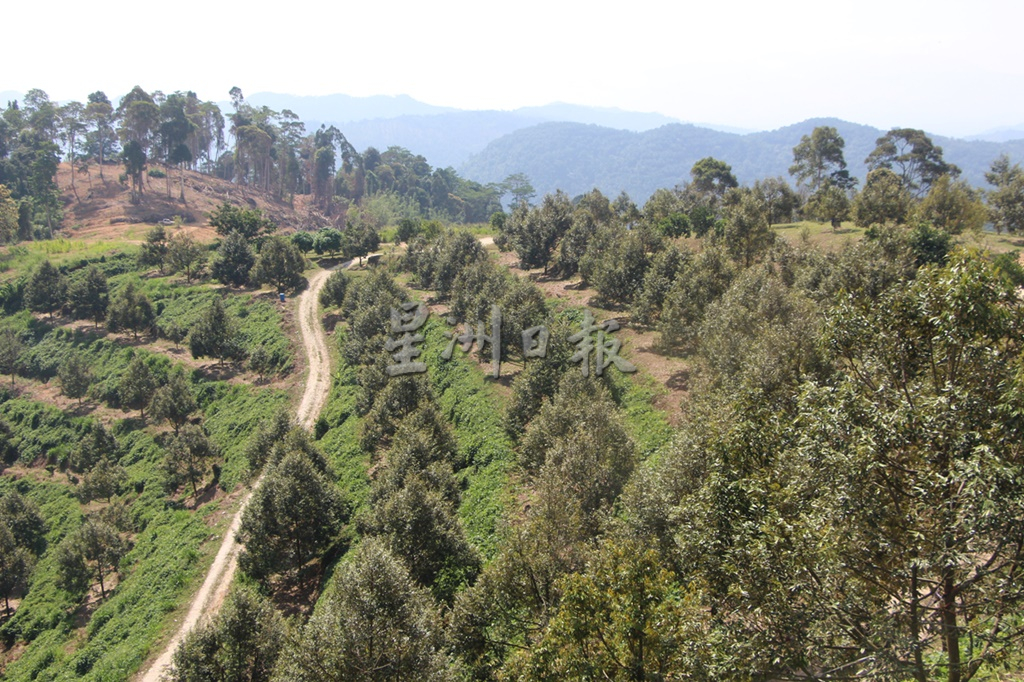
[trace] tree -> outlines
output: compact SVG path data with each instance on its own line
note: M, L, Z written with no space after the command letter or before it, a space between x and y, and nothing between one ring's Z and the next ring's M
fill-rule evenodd
M87 393L93 379L89 363L83 355L77 352L73 352L67 356L58 368L58 375L63 393L68 397L78 400L81 406L82 399Z
M221 244L214 259L211 270L211 274L223 283L234 286L244 286L248 283L250 272L255 262L255 255L243 235L236 231L231 231Z
M4 184L0 184L0 243L6 243L15 241L18 235L18 204L12 199L10 190Z
M356 679L377 682L405 679L415 679L432 682L444 679L445 665L438 627L441 620L428 592L414 584L404 566L379 541L368 539L361 542L353 560L342 564L326 598L302 630L295 647L285 650L279 664L279 674L282 678L302 682L339 682Z
M603 543L585 571L567 577L563 585L564 595L543 636L532 651L519 653L510 662L509 668L518 679L554 680L559 679L600 679L642 682L648 680L686 679L708 679L707 633L694 600L656 551L633 541L610 538Z
M0 526L5 526L12 534L17 545L25 548L37 556L45 550L47 525L38 506L31 500L14 490L10 490L0 498Z
M318 231L314 238L313 245L313 249L319 256L328 253L333 254L340 250L342 246L342 233L336 229L330 228L325 228Z
M800 199L784 179L779 177L755 181L753 188L755 194L766 208L769 225L791 222L795 210L799 207Z
M115 438L100 422L94 422L89 430L73 448L70 460L72 469L81 472L90 470L96 463L105 458L116 460L118 457L119 447Z
M730 189L738 187L738 183L728 164L712 157L705 157L694 164L690 171L693 189L702 194L709 195L715 199L719 199Z
M187 423L190 417L198 408L191 383L184 369L180 366L175 366L169 373L167 383L156 390L150 403L150 408L153 418L159 421L166 419L170 421L174 428L175 435L178 435L180 428Z
M267 599L251 588L237 587L229 595L220 611L213 620L191 630L174 652L173 667L169 677L172 682L269 682L276 662L286 643L286 628L282 618Z
M109 298L107 278L99 268L94 265L90 265L83 274L73 279L68 288L68 301L76 319L92 319L96 327L105 318L109 304Z
M62 307L66 299L66 281L64 275L57 270L48 260L44 260L33 272L27 283L25 297L28 308L34 312L47 313L52 320L54 312Z
M137 140L129 140L124 146L122 153L122 161L125 169L125 173L131 180L131 203L139 203L143 190L143 174L146 168L146 155L143 146Z
M222 236L226 236L234 231L240 233L246 241L259 245L271 234L277 229L277 225L270 219L264 216L261 210L257 208L250 209L237 207L225 202L212 212L209 217L209 224Z
M749 190L734 190L726 199L726 225L724 235L725 243L730 254L734 260L741 261L745 267L749 267L757 256L765 252L775 240L775 235L769 225L767 208L754 192Z
M137 291L135 283L131 280L114 296L108 308L107 315L107 328L113 332L119 332L125 330L130 330L137 341L139 333L151 329L155 320L155 314L148 298L144 293Z
M8 327L0 330L0 368L4 372L10 375L12 386L14 385L16 372L20 365L20 357L24 349L20 334L13 328Z
M810 135L804 135L798 145L792 149L794 162L788 172L797 179L798 184L813 193L819 191L828 179L846 189L851 184L843 152L845 142L835 127L817 126Z
M928 193L921 202L919 209L919 216L939 229L953 235L959 234L965 231L979 233L988 219L988 212L974 189L965 180L955 180L948 175L942 175L932 183Z
M365 221L361 221L349 226L342 234L342 250L346 259L359 258L361 263L362 258L368 255L379 246L379 236L373 225Z
M808 198L805 208L806 213L821 222L829 222L834 230L838 229L842 221L848 217L850 208L850 202L846 191L839 186L827 181L821 188Z
M956 177L960 174L960 169L954 165L946 163L942 157L942 148L934 145L930 138L921 130L905 128L894 128L876 140L876 147L864 161L870 169L885 168L892 170L898 175L905 190L918 197L929 189L932 183L944 174Z
M320 305L325 308L330 307L340 307L344 301L349 282L349 277L343 270L338 270L333 272L329 275L322 288L319 297Z
M884 224L890 222L901 224L905 221L911 204L910 194L903 186L898 176L887 168L878 168L869 172L863 189L857 196L853 204L853 216L855 224L860 227L868 227L875 224Z
M1024 173L1019 164L1011 165L1009 157L1003 154L993 162L990 171L986 173L986 179L995 189L988 192L987 198L996 230L1000 232L1005 230L1013 235L1024 231Z
M193 276L201 276L206 264L208 252L206 247L198 243L187 232L180 232L171 237L167 243L167 253L165 261L172 272L185 271L186 279L189 284Z
M134 408L140 410L140 418L145 420L145 409L151 400L157 385L148 365L141 354L136 354L130 362L126 371L119 382L118 394L123 408Z
M516 173L506 177L499 186L502 191L502 196L508 193L512 195L511 205L513 208L520 205L528 205L530 201L536 194L535 190L530 182L529 177L522 173Z
M838 386L808 386L799 408L807 427L793 446L814 465L793 480L788 496L815 490L812 506L820 502L822 515L807 520L828 544L819 555L842 558L831 566L821 605L830 610L851 652L872 650L879 653L856 662L866 676L897 676L904 679L966 681L1008 651L1019 651L1023 632L1005 626L1005 618L1019 612L1024 596L1017 587L1023 577L1024 525L1016 510L1024 499L1019 448L1024 388L1020 371L1022 306L1011 288L985 260L964 251L956 251L945 266L924 266L909 286L892 288L882 300L846 299L829 317L826 341L847 367ZM859 614L856 629L840 626L851 607ZM844 595L839 603L830 603L831 594Z
M291 240L300 250L303 254L307 254L314 249L315 241L315 237L311 233L304 231L297 231L291 235Z
M114 138L113 123L113 106L105 94L101 91L95 91L88 96L88 102L85 108L84 117L94 127L91 136L95 142L101 179L103 179L103 168L107 152Z
M177 430L168 447L168 468L177 476L184 476L191 485L194 497L198 494L197 485L205 476L209 463L217 454L217 450L209 441L201 427L191 424L185 424Z
M18 585L24 583L31 571L32 561L31 556L25 548L16 544L14 536L4 524L0 523L0 592L4 597L5 605L4 614L10 613L10 595Z
M141 266L157 266L162 275L167 256L168 248L166 234L165 230L163 226L157 225L150 229L146 235L146 241L141 245L138 257L138 261Z
M104 455L84 476L79 491L79 495L83 502L88 502L95 499L104 499L109 503L112 497L121 491L128 479L127 473L121 466Z
M552 252L560 238L572 227L574 210L570 198L563 192L559 191L554 194L545 195L540 207L531 208L524 202L517 203L515 208L505 223L503 236L518 254L522 268L544 267L546 271Z
M189 348L193 358L211 357L217 359L220 365L226 360L238 360L243 358L245 354L238 326L237 320L226 311L220 299L216 297L192 327L188 337Z
M62 130L61 137L67 146L69 163L71 170L71 187L74 194L78 198L77 190L75 186L76 151L81 133L85 132L84 114L85 108L80 102L72 101L58 108L58 116Z
M252 577L265 582L271 575L297 571L328 547L334 540L345 518L345 505L338 489L317 462L298 449L289 452L267 472L264 482L254 494L243 515L238 535L245 548L240 558L240 566Z
M276 236L268 239L261 249L250 275L251 280L257 284L271 284L280 292L298 288L304 284L305 280L302 274L306 266L306 261L300 250L294 244L283 237Z
M127 549L126 545L115 529L103 522L89 519L78 530L65 538L57 548L56 557L58 578L57 583L60 588L75 594L80 594L95 582L99 583L101 591L101 599L106 599L105 577L111 572L116 570Z

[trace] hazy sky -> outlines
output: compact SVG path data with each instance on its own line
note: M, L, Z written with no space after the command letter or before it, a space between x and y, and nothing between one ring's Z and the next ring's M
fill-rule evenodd
M3 33L5 64L0 74L0 91L42 88L54 99L79 99L99 88L115 101L137 83L147 90L193 89L204 99L224 100L234 84L248 94L267 91L295 94L408 95L430 104L470 109L509 109L558 101L658 113L683 119L758 129L774 128L817 116L834 116L879 127L919 127L939 134L965 135L1003 126L1024 124L1024 3L1007 0L948 1L866 0L838 4L816 0L773 0L721 2L526 0L503 4L467 0L311 3L306 0L269 4L185 0L169 3L55 1L38 4L14 0L6 6Z

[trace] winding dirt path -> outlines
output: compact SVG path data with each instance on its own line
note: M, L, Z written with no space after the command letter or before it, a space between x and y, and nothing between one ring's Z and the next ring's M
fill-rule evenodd
M159 656L142 675L136 676L137 682L159 682L170 669L174 652L187 634L205 617L212 617L219 609L230 588L238 563L238 556L241 546L236 540L242 516L254 492L262 482L262 475L246 495L236 513L202 585L190 604L188 612L178 629ZM299 318L301 335L308 360L309 372L305 389L295 417L304 428L311 429L328 396L330 385L330 359L325 334L317 316L319 292L331 272L323 270L310 277L308 288L299 296Z

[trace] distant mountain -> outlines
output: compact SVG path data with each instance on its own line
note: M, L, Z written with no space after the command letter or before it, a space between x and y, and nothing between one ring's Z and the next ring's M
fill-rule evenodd
M996 142L1004 142L1013 140L1024 139L1024 124L1016 126L992 129L979 134L966 137L967 140L976 140Z
M493 142L458 168L461 175L482 182L500 181L512 173L526 173L539 195L561 188L573 196L596 187L611 197L624 190L637 202L645 201L657 188L672 187L689 179L689 170L698 159L711 155L730 164L740 183L751 183L756 179L780 175L787 178L794 146L818 125L834 126L846 142L845 156L852 174L863 180L868 171L863 162L885 131L836 119L813 119L775 130L743 135L721 132L691 125L673 124L640 133L572 123L546 123L513 132ZM975 186L985 186L984 173L999 154L1006 153L1014 160L1024 160L1024 140L1002 143L960 140L932 135L933 141L943 148L945 159L961 167L964 177Z
M302 121L326 121L336 125L357 121L379 118L393 118L401 116L438 114L459 111L453 108L434 106L420 102L406 95L357 97L341 94L318 96L301 96L264 92L260 92L247 97L246 101L256 106L266 106L276 111L288 109L296 113ZM225 102L220 104L225 113L232 111L230 103Z

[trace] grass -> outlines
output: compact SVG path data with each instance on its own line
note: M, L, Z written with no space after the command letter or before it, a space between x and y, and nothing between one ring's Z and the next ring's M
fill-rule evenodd
M100 241L59 238L58 239L26 242L0 249L0 280L10 280L28 273L46 259L56 266L68 265L78 261L90 261L110 258L118 253L133 254L137 251L137 245L122 239Z

